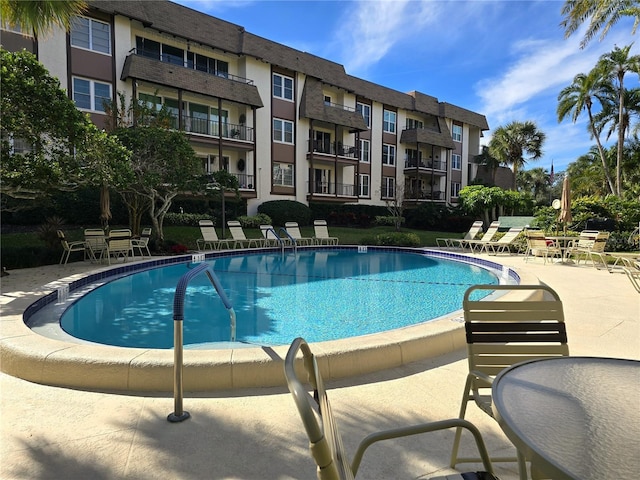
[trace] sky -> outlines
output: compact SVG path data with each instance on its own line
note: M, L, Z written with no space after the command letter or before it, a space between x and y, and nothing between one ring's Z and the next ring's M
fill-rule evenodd
M560 23L563 0L327 0L323 1L267 0L176 0L180 4L241 26L250 33L344 65L348 74L403 92L416 90L444 101L485 115L490 128L481 142L486 145L495 129L512 121L533 121L546 136L542 159L528 162L526 168L542 167L549 171L552 161L556 173L587 152L594 143L588 134L586 113L574 124L569 118L558 124L556 109L558 93L571 84L576 73L589 73L601 55L634 42L637 38L632 33L633 20L625 17L613 27L602 41L595 37L583 50L578 46L583 36L580 30L566 40ZM639 80L628 75L624 83L636 87ZM634 44L630 53L640 54L639 47Z

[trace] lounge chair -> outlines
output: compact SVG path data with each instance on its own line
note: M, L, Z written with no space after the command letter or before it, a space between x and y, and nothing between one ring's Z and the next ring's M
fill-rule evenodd
M340 240L336 237L332 237L329 235L328 228L326 220L314 220L314 243L317 245L337 245Z
M511 247L515 245L523 230L523 228L519 227L512 227L499 239L495 241L488 242L482 246L488 254L492 254L496 255L500 253L509 252Z
M148 245L152 232L152 228L143 228L140 238L136 238L132 239L132 248L135 255L135 249L138 249L140 255L144 257L144 251L146 250L147 255L151 258L151 254L149 250Z
M202 238L197 239L196 243L199 251L204 250L208 247L212 250L221 249L223 244L228 248L230 248L229 240L224 239L222 240L218 238L214 225L213 220L200 220L199 223Z
M482 230L483 225L483 221L475 221L470 228L463 238L436 238L436 243L438 247L447 247L452 248L456 246L462 248L461 242L474 239Z
M487 230L483 235L481 239L461 239L461 247L468 247L472 253L482 253L483 250L485 250L485 245L490 242L498 231L500 225L498 221L493 221L490 225Z
M620 261L622 262L622 268L624 272L627 276L631 282L635 290L640 294L640 259L633 260L625 257L620 257Z
M64 232L61 230L57 230L57 235L61 243L63 250L61 258L59 264L67 264L69 257L72 252L83 252L83 254L86 254L87 245L85 241L75 241L71 242L67 241Z
M467 289L463 298L463 308L465 323L469 371L463 393L459 417L464 420L468 403L472 401L484 412L493 418L491 386L496 375L506 368L521 361L569 355L562 303L557 293L546 285L476 285ZM458 463L477 462L475 458L458 457L458 453L461 431L457 430L454 442L450 466L455 467ZM506 457L492 458L492 462L518 462L521 478L527 478L523 455L519 451L517 457ZM484 298L478 300L474 293L497 291L510 295L493 300Z
M452 428L463 428L471 432L476 442L486 472L476 472L467 474L463 477L459 475L440 477L450 479L494 479L492 467L483 439L478 429L468 421L459 419L451 419L395 428L370 434L361 441L352 461L348 461L331 407L316 358L303 338L297 338L292 343L286 355L284 367L288 386L302 420L310 443L309 448L317 467L317 478L321 480L343 480L355 478L366 449L376 442ZM303 367L314 395L311 395L299 379L296 370L296 358L299 351L303 353ZM302 477L309 477L309 474L301 474Z
M289 238L282 238L278 236L273 226L271 225L260 225L260 229L263 236L264 242L264 246L268 247L286 245L290 244Z
M116 260L122 258L124 262L128 261L129 255L133 255L133 249L131 235L132 237L131 230L127 229L121 229L117 230L111 230L107 238L106 248L105 253L109 264L110 264L112 255Z
M250 248L253 246L257 248L258 247L264 246L264 238L247 238L241 225L239 221L228 221L227 225L232 236L234 243L233 248L244 247Z
M524 261L528 261L529 257L534 256L532 257L540 256L544 258L544 263L546 264L547 259L555 257L562 258L562 251L555 243L547 240L543 231L537 230L527 230L525 234L527 241L527 249L525 253Z
M301 233L297 222L285 222L285 229L290 236L294 239L297 245L311 245L314 243L314 239L310 237L303 237Z
M87 246L85 260L87 257L93 262L101 262L106 249L106 237L105 232L101 229L97 228L95 229L84 229L84 236Z

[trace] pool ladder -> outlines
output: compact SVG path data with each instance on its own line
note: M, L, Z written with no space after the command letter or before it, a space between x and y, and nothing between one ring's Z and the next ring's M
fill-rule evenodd
M233 343L236 339L236 314L229 299L223 289L211 265L206 263L200 263L194 268L190 270L181 277L177 285L174 297L173 313L174 325L174 412L167 417L168 421L173 423L180 422L189 418L190 414L183 410L183 334L184 304L187 286L192 279L204 271L209 279L229 313L230 320L231 340Z
M282 237L276 232L274 228L270 228L266 230L267 235L270 231L273 234L274 238L280 245L282 254L284 255L286 245L284 237ZM297 244L296 239L291 236L285 229L281 227L280 230L290 241L293 247L294 253L297 253Z

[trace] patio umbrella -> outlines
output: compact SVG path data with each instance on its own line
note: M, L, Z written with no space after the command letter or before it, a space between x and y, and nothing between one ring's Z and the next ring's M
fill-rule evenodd
M113 217L110 208L110 195L109 188L107 184L103 184L100 191L100 203L101 213L100 217L103 227L107 227L109 220Z
M572 221L571 208L571 194L568 175L565 175L563 182L560 213L558 219L559 222L563 223L564 231L566 232L566 225Z

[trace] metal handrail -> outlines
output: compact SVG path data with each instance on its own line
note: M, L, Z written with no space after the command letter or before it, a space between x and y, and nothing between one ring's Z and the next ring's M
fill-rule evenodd
M295 238L291 236L287 230L285 228L281 227L280 230L282 232L289 238L292 243L294 249L294 253L297 253L297 242Z
M202 263L183 275L178 282L174 296L173 316L174 320L174 412L167 417L168 421L173 423L183 421L190 417L189 413L183 410L183 335L184 303L187 286L192 279L204 271L230 314L231 341L235 341L236 333L236 314L229 299L223 289L215 273L210 265L206 263Z
M268 232L272 232L276 240L280 243L282 254L284 254L284 250L285 246L284 240L278 235L274 228L268 228L267 230L266 228L265 240L268 240ZM267 245L268 247L268 242Z

